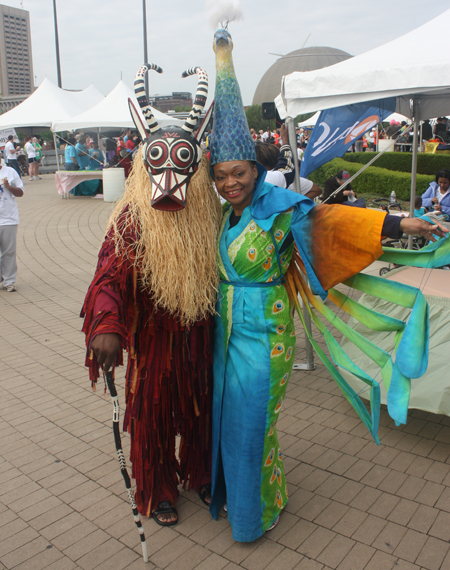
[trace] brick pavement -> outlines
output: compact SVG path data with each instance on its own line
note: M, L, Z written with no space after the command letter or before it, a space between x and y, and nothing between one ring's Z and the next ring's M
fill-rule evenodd
M411 410L408 426L396 428L383 408L380 431L381 445L376 446L320 363L314 372L292 374L279 426L291 498L277 528L252 544L234 544L226 518L214 522L195 494L183 492L178 505L180 522L175 528L161 528L151 520L144 521L151 564L142 563L138 536L123 489L111 433L111 404L100 390L93 395L84 366L84 345L78 314L96 262L96 255L111 206L98 199L82 198L63 200L57 195L52 175L45 175L42 181L27 184L25 197L19 200L22 223L19 228L17 293L0 292L0 449L1 453L0 518L0 570L142 569L199 570L265 569L338 570L450 570L450 418ZM296 361L304 357L304 335L298 334ZM123 403L123 378L118 374L119 395Z

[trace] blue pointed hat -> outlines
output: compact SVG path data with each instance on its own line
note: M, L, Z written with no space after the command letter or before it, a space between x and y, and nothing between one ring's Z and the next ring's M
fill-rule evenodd
M256 162L256 158L254 141L250 133L244 110L239 85L235 73L232 57L233 42L228 31L224 29L220 29L215 33L213 46L216 54L216 78L214 112L214 120L211 139L210 162L211 166L219 163L239 160Z

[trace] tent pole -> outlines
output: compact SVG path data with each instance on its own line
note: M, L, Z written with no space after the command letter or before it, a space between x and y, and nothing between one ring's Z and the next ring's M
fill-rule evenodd
M410 218L414 218L415 201L416 193L416 180L417 166L418 144L418 124L419 120L418 105L418 101L414 98L412 102L413 110L412 117L414 122L413 141L412 166L411 177L410 205ZM408 236L408 249L412 249L413 240L413 236Z
M54 132L53 133L54 147L55 151L57 168L58 172L60 169L59 158L58 153L58 149L56 140L56 136Z
M289 144L291 148L293 162L295 171L294 188L296 193L301 194L300 187L299 165L297 149L297 139L295 131L294 119L290 117L286 117L286 124L288 132ZM315 369L313 348L307 336L305 334L306 363L295 363L292 367L296 370L300 369L305 370L313 370ZM301 303L304 321L309 333L311 334L311 318L305 304Z

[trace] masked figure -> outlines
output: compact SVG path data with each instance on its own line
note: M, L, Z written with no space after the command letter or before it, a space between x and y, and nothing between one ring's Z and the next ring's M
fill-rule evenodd
M212 363L212 324L218 281L215 258L215 244L221 216L220 204L212 185L207 157L203 156L199 144L207 119L194 136L194 130L207 98L207 74L199 68L190 68L183 76L198 74L199 82L192 111L182 127L159 127L145 96L144 77L149 68L162 72L158 66L146 64L137 72L134 89L147 124L144 124L130 100L130 109L143 143L127 182L124 196L109 219L106 238L101 248L96 273L88 291L82 311L87 347L87 364L93 384L98 380L100 365L105 370L123 363L122 350L128 351L125 392L126 406L124 429L130 433L132 472L137 488L135 498L139 511L162 525L175 524L177 520L176 503L179 483L198 491L206 503L210 494ZM174 444L177 434L180 438L179 450Z

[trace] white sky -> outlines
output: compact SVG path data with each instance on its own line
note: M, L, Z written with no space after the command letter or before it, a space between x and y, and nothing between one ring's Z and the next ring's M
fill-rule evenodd
M251 104L255 90L263 74L278 59L268 52L285 54L301 47L307 36L312 33L305 47L330 46L356 55L383 44L412 30L437 16L449 8L448 0L279 0L240 0L245 20L228 26L234 42L234 62L245 105ZM135 72L143 62L142 0L57 0L58 21L61 61L62 87L70 89L83 89L93 83L105 96L121 78L132 88ZM169 94L173 91L196 91L196 78L181 79L181 72L194 65L200 65L208 72L210 79L210 102L212 101L215 72L214 53L212 49L213 30L207 22L204 0L147 0L148 60L163 67L164 74L149 73L150 94ZM2 4L24 9L30 12L34 72L38 86L46 76L57 83L52 0L0 0ZM424 42L436 41L436 49L447 49L446 30L436 29L436 38L423 38Z

